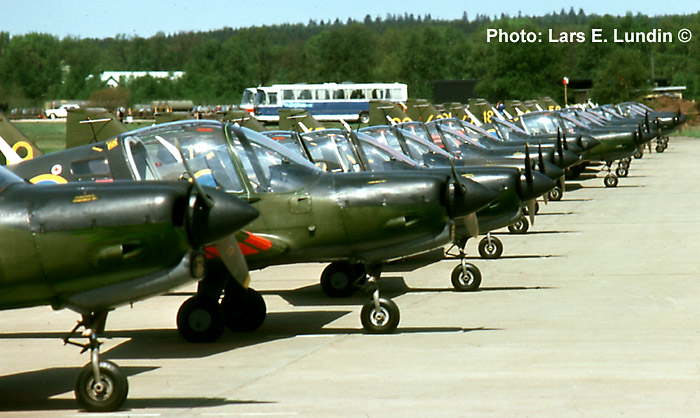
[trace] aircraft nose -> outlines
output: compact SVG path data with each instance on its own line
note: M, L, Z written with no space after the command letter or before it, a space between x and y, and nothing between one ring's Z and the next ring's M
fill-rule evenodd
M468 179L460 178L461 185L451 181L449 193L449 213L452 218L462 217L475 212L485 207L498 197L498 193L483 185Z
M572 152L565 150L562 151L564 152L560 153L559 152L555 153L555 164L561 168L567 168L573 165L578 162L580 157Z
M188 211L188 234L193 247L197 247L214 242L239 230L259 216L259 211L246 202L222 191L206 187L204 190L210 201L208 205L193 189L191 193ZM192 193L195 193L194 199Z
M564 175L564 171L553 165L549 165L552 167L548 167L549 172L546 175L536 171L532 171L532 178L528 179L525 173L521 175L519 191L520 189L520 198L524 201L534 199L548 192L554 188L556 184L553 178L558 178ZM559 171L560 176L551 178L555 174L555 169Z

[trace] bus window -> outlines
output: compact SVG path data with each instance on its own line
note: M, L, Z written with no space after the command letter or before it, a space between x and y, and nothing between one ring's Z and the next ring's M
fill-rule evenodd
M255 105L262 105L267 104L267 100L265 91L260 90L259 89L255 95Z
M268 104L272 105L276 105L277 103L277 93L269 93L268 96Z
M294 100L294 92L291 90L282 90L282 94L283 100Z
M321 89L316 91L316 99L319 100L329 100L330 98L330 91Z
M345 99L345 91L343 90L338 89L333 91L333 99Z
M365 95L364 96L364 92L360 89L355 89L351 91L350 95L350 99L363 99Z
M371 98L374 99L383 99L382 95L382 91L379 89L372 89L371 92Z
M308 100L312 99L312 97L311 90L301 90L298 96L298 99L304 100Z

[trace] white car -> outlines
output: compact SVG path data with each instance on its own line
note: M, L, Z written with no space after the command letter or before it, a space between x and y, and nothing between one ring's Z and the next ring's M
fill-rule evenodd
M80 105L74 104L62 104L59 108L55 109L46 109L44 112L46 117L51 119L62 118L67 118L67 111L70 109L78 109Z

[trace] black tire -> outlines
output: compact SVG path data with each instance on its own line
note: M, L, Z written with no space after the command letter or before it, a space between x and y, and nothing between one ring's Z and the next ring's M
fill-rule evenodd
M656 152L659 153L663 153L665 150L664 146L662 144L658 144L656 147Z
M466 276L464 273L461 263L452 270L451 277L451 281L454 288L459 291L473 291L479 288L481 281L481 274L478 268L472 264L468 263L466 265Z
M529 221L524 217L517 222L509 226L508 227L508 231L509 229L510 233L517 234L526 234L529 228Z
M492 236L490 245L487 236L481 240L479 244L478 249L480 256L485 259L495 259L499 258L502 254L503 250L503 245L501 241L497 238Z
M564 195L560 186L555 187L549 191L548 196L550 200L555 201L560 201Z
M207 298L197 296L193 296L184 302L179 309L177 316L177 326L180 333L184 339L190 342L212 342L218 339L222 334L224 330L223 308L218 302Z
M363 112L359 114L359 119L360 123L364 124L368 124L370 120L370 117L368 113L367 112Z
M109 412L118 410L123 404L126 399L128 392L128 380L117 365L109 361L99 361L100 376L102 383L101 388L96 383L91 362L83 367L76 380L74 391L78 403L86 410L92 412Z
M376 334L392 333L397 327L400 319L400 312L398 307L392 300L381 298L379 300L380 309L378 312L372 299L363 306L360 314L362 325L366 332Z
M618 178L615 176L610 174L605 176L604 181L604 185L607 187L616 187L618 184Z
M641 151L637 151L634 155L635 160L636 159L640 159L643 158L643 152Z
M355 292L357 280L367 273L362 263L352 264L345 262L333 262L324 269L321 275L320 282L322 290L327 296L335 298L343 298L351 296Z
M248 288L237 294L230 294L227 292L222 300L221 304L223 311L225 325L230 330L236 332L251 332L260 328L264 322L267 313L265 300L260 293L251 288Z
M616 169L616 175L619 177L627 177L629 173L629 170L626 168L622 166L621 166Z

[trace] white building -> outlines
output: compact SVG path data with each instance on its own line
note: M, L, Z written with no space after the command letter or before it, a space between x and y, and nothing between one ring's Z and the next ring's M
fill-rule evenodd
M106 82L109 87L117 87L122 79L122 78L127 81L133 79L143 77L148 75L154 78L168 78L172 80L179 79L184 75L184 71L103 71L100 77L101 81Z

